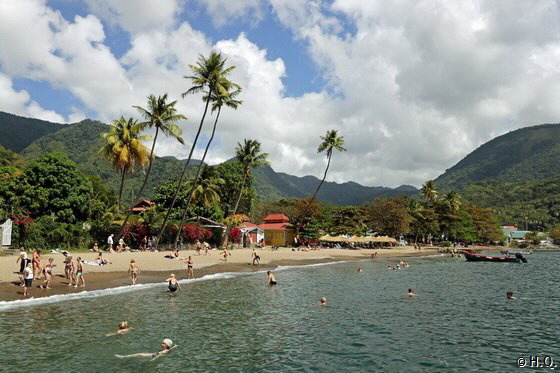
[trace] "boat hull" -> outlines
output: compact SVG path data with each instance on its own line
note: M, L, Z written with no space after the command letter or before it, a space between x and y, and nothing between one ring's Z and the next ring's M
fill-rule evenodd
M491 256L476 254L469 252L465 252L463 253L467 261L482 262L490 262L513 263L518 263L522 261L513 255L513 257L503 256Z

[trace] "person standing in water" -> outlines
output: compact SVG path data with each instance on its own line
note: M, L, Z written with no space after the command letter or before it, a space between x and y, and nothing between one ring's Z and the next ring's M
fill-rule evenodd
M193 261L191 256L189 256L187 260L185 262L187 265L187 279L192 279L194 278L193 267Z
M79 285L80 280L82 283L81 287L86 287L85 283L83 265L81 258L82 257L78 257L76 263L76 277L75 275L76 281L74 287L78 287Z
M129 270L128 271L131 276L132 285L136 285L138 275L140 272L139 267L136 263L134 259L133 258L130 262Z
M34 273L33 270L30 265L32 263L28 263L23 272L24 285L23 296L26 297L29 295L29 290L32 286L32 282L34 277Z
M277 285L277 283L276 279L274 275L271 271L267 271L267 281L269 285Z
M180 286L175 276L176 275L172 273L169 278L168 278L164 281L168 282L168 291L173 292L175 292L180 289Z

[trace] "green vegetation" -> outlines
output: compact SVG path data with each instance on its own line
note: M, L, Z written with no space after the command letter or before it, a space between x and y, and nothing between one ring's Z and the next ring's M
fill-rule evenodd
M57 131L65 127L64 125L31 118L26 118L3 112L0 112L0 144L11 151L18 153L28 146L36 140L46 135Z
M523 182L529 180L542 180L558 175L560 171L560 165L557 161L560 156L560 124L544 124L516 130L495 138L479 147L435 180L438 186L443 190L454 189L458 191L469 184L488 181L496 181L514 183Z

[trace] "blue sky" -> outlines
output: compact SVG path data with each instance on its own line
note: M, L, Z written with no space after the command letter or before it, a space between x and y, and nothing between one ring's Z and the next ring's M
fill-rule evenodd
M560 80L560 18L556 0L536 0L528 2L469 0L458 2L439 0L234 0L0 0L0 110L20 115L69 124L89 117L108 123L121 116L138 116L132 105L144 105L147 95L167 93L189 119L181 123L187 143L186 147L163 137L156 148L157 154L185 158L203 107L199 96L180 97L188 88L188 65L195 63L199 54L207 55L212 49L221 52L235 68L231 78L243 87L243 105L235 111L224 111L209 160L212 164L231 158L236 144L246 138L257 138L269 154L273 169L300 176L309 175L321 176L326 159L316 151L320 136L334 128L344 137L348 152L336 154L327 179L338 182L353 181L374 186L420 185L425 181L436 177L480 145L498 135L524 126L559 122ZM194 153L200 157L204 143ZM202 129L206 139L210 128Z

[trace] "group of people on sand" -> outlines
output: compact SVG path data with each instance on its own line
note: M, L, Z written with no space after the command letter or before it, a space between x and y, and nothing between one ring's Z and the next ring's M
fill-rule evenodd
M32 288L33 280L39 280L43 279L43 283L37 287L49 291L53 275L53 271L56 266L52 257L45 262L42 261L42 253L40 249L35 250L32 255L32 259L28 259L27 251L22 247L16 261L20 265L18 273L20 281L20 286L23 287L23 296L26 297L30 295L30 289ZM69 281L67 285L76 287L80 286L85 287L83 263L80 256L76 258L75 264L71 255L64 251L65 278Z

